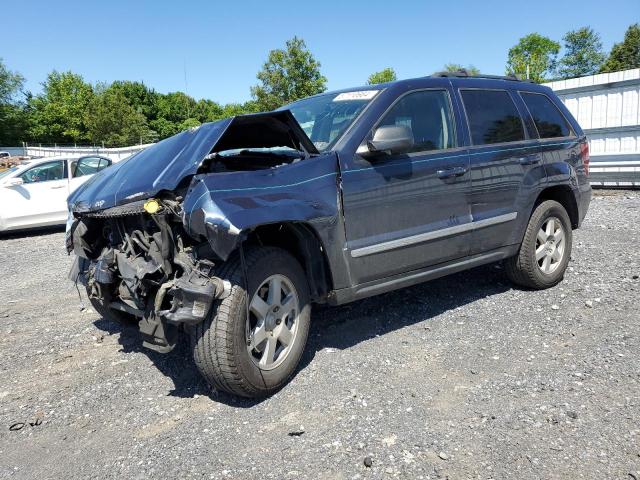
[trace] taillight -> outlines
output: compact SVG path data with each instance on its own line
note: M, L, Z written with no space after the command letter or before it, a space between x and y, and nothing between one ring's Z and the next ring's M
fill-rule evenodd
M589 152L589 146L588 142L586 142L581 145L581 153L582 161L584 166L585 174L589 176L589 165L590 161Z

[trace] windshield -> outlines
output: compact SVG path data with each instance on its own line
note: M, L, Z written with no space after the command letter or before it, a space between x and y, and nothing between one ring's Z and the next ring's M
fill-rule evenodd
M365 107L377 94L379 90L364 90L358 91L330 94L313 97L299 101L281 108L283 110L288 108L319 151L327 150L346 130Z
M0 171L0 180L6 177L12 173L18 170L18 167L13 167L3 171Z

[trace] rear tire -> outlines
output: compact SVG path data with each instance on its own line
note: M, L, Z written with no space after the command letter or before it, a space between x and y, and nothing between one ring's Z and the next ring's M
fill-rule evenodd
M531 216L521 245L517 255L505 261L505 270L508 277L511 281L521 286L533 289L544 289L554 286L562 280L571 255L572 241L572 228L570 219L564 207L558 202L548 199L537 206Z
M276 391L286 384L296 370L306 343L310 322L309 290L304 272L296 259L284 250L272 246L247 251L245 256L249 295L245 291L240 257L236 255L223 264L216 275L232 284L231 293L225 298L214 303L206 319L190 329L195 364L203 376L214 388L236 395L247 397L263 397ZM247 298L249 298L249 320L247 321Z

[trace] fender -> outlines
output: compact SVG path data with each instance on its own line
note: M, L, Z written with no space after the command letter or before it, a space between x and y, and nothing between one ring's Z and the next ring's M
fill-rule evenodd
M261 225L283 222L306 222L316 230L330 258L337 253L329 251L337 249L339 254L344 237L340 238L341 226L339 219L338 165L335 153L331 153L309 158L305 160L267 170L237 172L222 174L203 174L194 177L185 197L183 211L183 223L187 233L195 237L206 238L215 254L224 261L237 248L245 233Z

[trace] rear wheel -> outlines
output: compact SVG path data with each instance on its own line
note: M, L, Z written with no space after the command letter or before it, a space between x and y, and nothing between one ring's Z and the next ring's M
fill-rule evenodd
M551 200L547 200L538 205L531 216L518 254L505 262L505 269L508 277L515 283L522 286L535 289L544 289L555 285L562 280L571 255L572 241L572 231L570 219L564 207L558 202Z
M215 304L204 321L191 329L194 360L201 373L210 384L219 390L246 397L259 397L267 395L281 388L294 373L302 355L307 338L310 320L309 292L305 275L297 260L287 252L279 248L267 247L248 251L246 257L248 296L245 290L240 257L228 260L217 275L230 282L232 286L230 295Z

